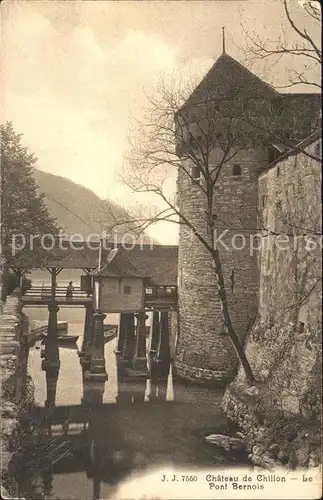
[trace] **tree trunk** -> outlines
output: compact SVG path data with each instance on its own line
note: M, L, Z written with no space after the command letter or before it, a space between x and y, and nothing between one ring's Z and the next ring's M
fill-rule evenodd
M230 338L234 348L244 370L246 377L247 381L251 386L255 381L255 379L250 365L244 352L243 347L235 331L231 321L227 299L224 280L220 258L219 252L216 248L213 252L213 259L218 286L218 293L221 303L224 322L227 332Z
M0 279L0 285L1 293L0 300L5 302L8 291L8 290L9 268L7 259L5 258L4 255L0 256L1 260Z

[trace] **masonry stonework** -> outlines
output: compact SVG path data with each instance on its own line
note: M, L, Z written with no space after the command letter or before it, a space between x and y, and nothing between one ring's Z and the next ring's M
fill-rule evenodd
M269 168L288 148L277 139L277 134L284 138L286 133L299 143L316 130L320 97L318 94L280 94L229 56L223 53L177 114L175 122L179 131L177 153L182 159L178 177L177 199L179 211L195 229L195 234L187 223L180 226L178 264L178 326L174 366L178 375L190 380L203 383L224 382L233 378L237 365L237 358L225 329L221 302L218 295L217 279L211 253L199 239L197 234L211 244L208 198L198 184L205 182L205 172L198 181L195 174L201 163L209 178L211 169L222 163L220 176L216 181L214 193L214 226L217 233L219 250L231 322L242 343L259 313L274 322L279 318L293 320L303 329L317 303L316 295L308 292L315 283L316 257L310 256L299 239L297 252L278 253L273 246L274 234L279 235L295 216L297 221L289 228L293 231L304 227L304 214L294 208L303 204L303 211L316 205L307 201L310 192L315 193L313 175L307 170L302 172L304 157L296 156L277 167ZM223 143L231 144L230 155L221 162L224 154ZM232 147L232 133L239 144ZM307 306L301 295L313 302ZM286 220L275 215L280 210ZM289 304L297 302L297 312ZM267 237L270 246L263 245Z
M284 159L261 174L259 180L260 217L268 230L263 232L260 259L259 317L247 340L245 351L256 379L256 384L251 390L246 385L244 371L240 368L237 376L227 388L222 403L225 412L243 431L251 459L256 465L268 467L287 465L292 468L299 467L318 467L320 462L321 394L321 373L322 355L321 336L322 298L321 273L322 264L321 243L321 164L302 153ZM308 153L314 155L318 142L314 143L307 148Z
M224 327L220 300L218 296L215 273L210 253L185 225L180 228L179 249L179 280L178 284L179 296L179 312L180 322L176 353L175 367L177 374L194 381L203 383L226 382L233 378L237 365L236 355ZM232 323L242 341L250 328L256 315L258 304L258 273L256 252L252 250L253 243L252 238L257 225L258 172L268 161L267 151L247 149L236 154L233 161L224 165L218 180L214 201L215 212L217 216L216 228ZM178 191L180 211L191 221L199 233L205 238L209 238L206 216L206 203L201 191L184 172L180 172ZM215 165L221 155L215 148L211 156L211 160ZM233 163L241 165L241 175L233 176Z

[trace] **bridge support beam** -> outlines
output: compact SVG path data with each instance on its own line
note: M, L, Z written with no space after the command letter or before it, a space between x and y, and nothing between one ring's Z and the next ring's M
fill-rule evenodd
M125 337L123 351L123 364L126 366L132 367L134 353L135 343L135 335L134 314L132 313L124 313L125 329Z
M150 343L150 352L156 353L158 348L159 341L160 335L160 315L159 311L154 310L153 313Z
M93 330L92 325L94 309L92 304L85 304L85 316L84 329L82 347L79 356L84 359L80 362L83 366L90 363L91 355L91 347L93 340Z
M140 311L139 313L135 315L137 321L136 328L136 342L135 357L133 361L133 366L134 370L144 371L147 372L146 342L146 336L147 338L146 329L146 320L148 317L144 311Z
M115 350L115 354L118 355L122 355L126 336L127 324L127 315L124 313L120 313L119 324L118 330L117 349Z
M94 407L103 404L103 397L105 389L105 380L99 381L94 385L83 380L83 396L81 400L81 403L89 407L94 406Z
M159 365L158 374L159 378L164 379L168 378L169 371L171 358L170 353L170 336L169 311L162 311L160 315L160 336L157 355L157 360Z
M107 380L107 374L105 368L104 343L104 331L103 322L106 315L99 312L95 312L93 316L92 322L93 328L93 337L91 359L90 366L90 370L85 372L84 375L85 380L91 380L98 381Z
M165 381L158 382L150 380L148 397L149 401L160 400L166 400L167 390L167 382Z
M56 302L54 300L52 303L48 304L49 317L48 322L48 328L47 333L48 339L46 340L52 339L57 337L57 314L59 310L59 308Z
M149 376L150 380L155 380L157 377L157 352L159 343L160 335L160 312L155 310L153 312L151 331L150 336L150 347L149 351L148 364Z
M169 311L162 311L160 315L160 336L158 348L158 359L165 361L170 361L170 349L169 320Z
M48 338L46 343L45 352L45 358L42 360L41 369L46 372L46 396L45 407L51 407L55 406L56 400L56 392L59 373L60 368L59 349L57 342L53 339Z

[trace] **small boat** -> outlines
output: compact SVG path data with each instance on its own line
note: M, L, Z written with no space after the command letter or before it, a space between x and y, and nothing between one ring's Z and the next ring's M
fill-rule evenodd
M58 336L54 339L60 344L63 344L68 343L66 344L76 343L79 337L79 335L68 335L70 336L64 335L56 335ZM47 339L47 335L43 337L42 343L43 345L45 344Z
M79 337L79 335L68 335L70 336L64 335L58 335L57 337L57 341L60 343L76 343Z
M117 336L118 330L118 326L116 325L104 325L104 339L106 343L112 340Z
M57 332L58 332L62 335L64 334L65 336L68 332L68 322L58 322L57 325Z
M118 325L114 324L104 324L103 326L104 332L109 332L113 330L113 331L118 328Z

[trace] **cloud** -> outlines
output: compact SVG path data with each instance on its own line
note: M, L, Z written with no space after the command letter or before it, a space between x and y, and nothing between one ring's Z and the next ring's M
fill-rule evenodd
M108 187L113 184L116 171L122 163L127 131L127 122L131 107L140 102L142 91L153 83L157 70L166 71L174 67L175 55L174 50L157 36L147 34L133 29L105 44L99 44L90 26L74 26L67 38L61 40L59 31L39 13L22 9L17 13L9 34L9 42L6 47L6 59L11 62L6 71L5 118L13 121L18 132L23 132L26 144L35 152L39 159L39 169L65 176L85 185L104 198L107 194Z

